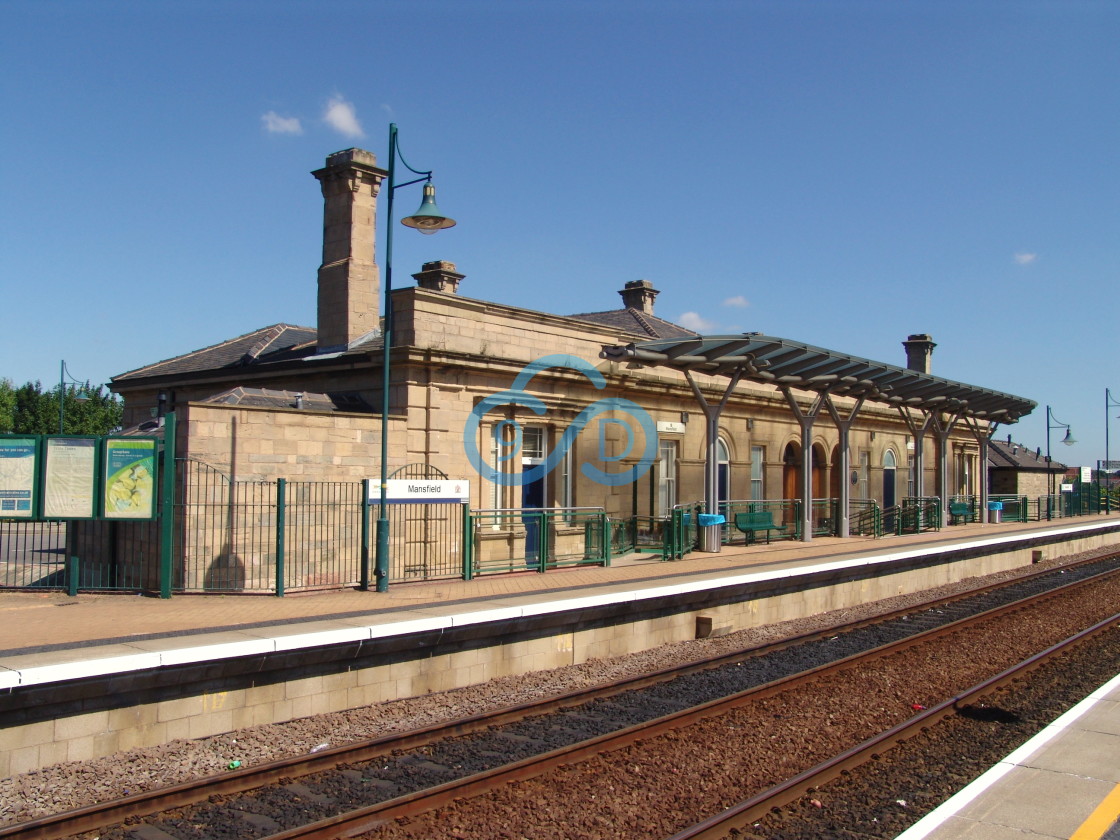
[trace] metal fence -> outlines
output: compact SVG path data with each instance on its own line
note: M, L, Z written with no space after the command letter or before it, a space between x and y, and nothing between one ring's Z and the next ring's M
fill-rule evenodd
M176 465L170 529L160 521L38 521L0 520L0 588L88 590L161 591L166 580L174 592L258 593L279 595L300 590L362 586L370 581L370 527L376 514L367 482L237 481L210 465L185 459ZM470 511L465 504L390 504L389 582L393 583L554 569L589 564L610 565L612 558L637 551L673 561L698 548L703 529L698 527L702 503L677 504L666 516L611 519L599 508L502 509ZM876 537L940 528L942 518L939 499L905 499L900 506L883 511L871 499L851 501L850 534ZM1036 521L1098 512L1105 502L1085 485L1074 492L1042 497L994 496L1005 521ZM726 521L718 535L724 545L746 538L733 527L736 513L768 513L775 526L770 540L801 538L801 504L795 499L726 501L719 507ZM814 499L811 520L814 534L835 534L838 520L837 499ZM972 520L978 511L975 497L954 497ZM417 467L405 477L432 477L429 468Z
M470 511L467 516L467 532L470 536L469 553L465 560L464 577L520 571L544 572L550 569L589 564L609 565L611 557L611 524L602 508L521 508L517 509L490 509Z

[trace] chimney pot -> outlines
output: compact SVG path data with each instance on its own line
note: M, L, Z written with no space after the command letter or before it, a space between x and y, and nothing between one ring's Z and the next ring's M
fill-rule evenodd
M659 293L649 280L643 280L630 281L626 283L624 289L619 292L623 299L624 306L629 309L634 309L645 314L652 315L654 310L654 300Z
M412 275L420 288L452 294L456 294L460 282L464 279L465 275L457 272L455 264L448 261L439 260L423 263L421 272Z
M931 358L932 352L936 345L929 334L911 334L903 344L907 354L907 368L926 374L931 373Z

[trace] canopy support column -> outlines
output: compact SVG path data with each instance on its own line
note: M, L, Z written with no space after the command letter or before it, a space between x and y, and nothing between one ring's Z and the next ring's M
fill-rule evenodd
M812 538L812 430L816 419L827 398L827 390L820 392L807 412L801 409L788 386L779 386L799 424L801 431L801 465L800 488L802 511L801 525L803 542L810 542Z
M684 371L687 380L693 391L705 417L706 437L706 448L704 480L706 509L709 514L719 513L718 482L718 440L719 420L731 394L744 374L741 367L734 373L717 406L710 406L689 370Z
M966 421L977 440L979 445L979 467L981 471L980 484L980 500L981 520L982 524L988 524L990 516L988 505L990 493L989 480L988 457L989 444L997 429L999 423L991 423L985 428L980 425L980 421L970 416Z
M916 496L920 498L925 496L924 467L924 438L931 424L933 416L931 412L922 412L924 418L920 426L916 421L910 411L909 407L897 406L898 410L910 430L914 443L914 491Z
M829 394L825 392L822 396L826 406L839 432L840 469L841 479L839 486L840 491L839 506L839 526L838 535L843 538L850 537L850 484L848 479L851 463L850 449L849 444L851 427L866 399L866 394L861 394L846 419L841 418Z
M939 444L938 477L940 504L941 509L942 527L947 527L950 521L949 510L948 459L949 437L954 426L961 416L959 412L945 417L935 411L930 413L933 426L937 434Z

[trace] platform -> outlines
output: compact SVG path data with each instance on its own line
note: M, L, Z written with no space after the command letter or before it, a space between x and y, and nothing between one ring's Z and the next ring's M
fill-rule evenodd
M1118 675L964 789L902 834L896 840L1071 840L1112 840L1120 836L1120 680Z
M694 553L671 563L632 557L605 567L590 566L461 580L391 585L389 592L333 591L279 598L259 595L179 595L167 600L123 594L0 592L0 777L65 760L81 760L178 738L191 738L483 682L496 676L540 670L641 651L658 645L697 637L703 615L707 626L725 632L838 609L1106 545L1120 544L1120 514L1035 523L969 524L916 535L878 539L856 538L725 546L719 553Z

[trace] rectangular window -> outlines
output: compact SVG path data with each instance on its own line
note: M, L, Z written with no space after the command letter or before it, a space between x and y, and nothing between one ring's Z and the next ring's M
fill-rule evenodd
M915 460L913 456L908 456L907 459L908 477L907 484L907 495L912 498L916 496L916 485L915 464Z
M677 502L677 441L661 441L659 449L658 481L658 516L667 516Z
M765 451L763 446L751 446L751 463L750 500L761 500L765 498L764 493L764 459Z
M857 498L864 499L869 499L870 456L870 452L862 450L859 454L859 483L857 489Z

